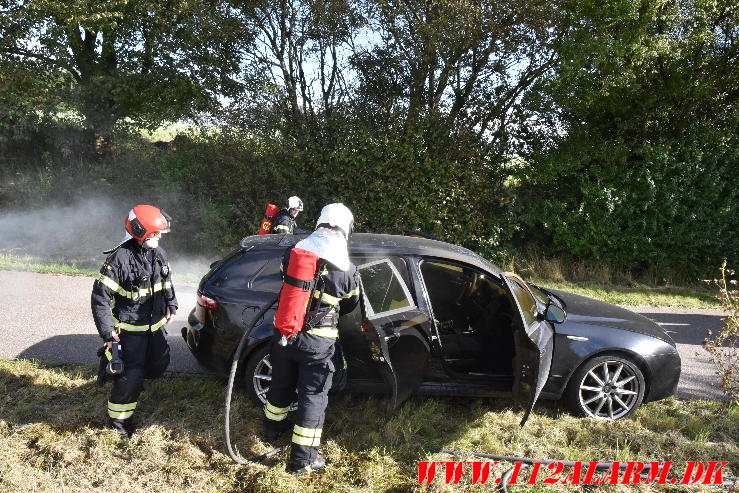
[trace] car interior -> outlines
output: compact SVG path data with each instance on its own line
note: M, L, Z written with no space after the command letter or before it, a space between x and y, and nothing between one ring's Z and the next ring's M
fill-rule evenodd
M513 334L514 307L507 291L490 276L468 267L440 260L428 260L421 263L421 271L431 303L434 317L442 347L442 358L445 370L454 376L469 377L511 376L515 350Z

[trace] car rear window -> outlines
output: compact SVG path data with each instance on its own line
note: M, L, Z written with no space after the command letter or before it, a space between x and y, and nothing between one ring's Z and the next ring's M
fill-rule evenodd
M267 251L248 251L226 263L213 274L208 283L212 286L221 289L237 289L244 290L249 289L263 291L278 291L281 285L282 280L279 268L281 256L268 249Z

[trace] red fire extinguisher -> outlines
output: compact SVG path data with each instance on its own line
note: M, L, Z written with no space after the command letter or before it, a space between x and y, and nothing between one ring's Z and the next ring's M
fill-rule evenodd
M261 223L258 233L260 235L270 234L275 215L279 212L280 209L279 206L272 204L268 204L265 210L264 217Z
M311 293L315 286L315 279L319 258L312 252L294 247L291 251L287 270L279 296L278 303L274 319L274 325L284 337L289 337L302 330Z

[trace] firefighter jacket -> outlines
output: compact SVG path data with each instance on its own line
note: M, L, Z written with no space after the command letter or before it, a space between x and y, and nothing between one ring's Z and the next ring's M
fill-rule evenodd
M305 320L303 331L309 334L332 338L338 337L338 331L337 327L339 317L349 313L355 309L359 300L359 284L357 268L352 263L347 271L343 271L331 263L321 259L319 265L321 270ZM287 272L290 255L290 249L288 249L283 258L282 272Z
M161 248L145 249L132 239L122 245L108 256L94 282L91 298L92 313L99 334L106 342L111 340L111 332L116 329L130 333L144 334L149 331L153 332L161 329L166 321L166 311L168 307L173 316L178 306L171 278L170 268L165 252Z
M291 234L295 233L296 221L294 217L290 214L288 209L281 209L275 217L274 222L272 228L272 233L277 234Z

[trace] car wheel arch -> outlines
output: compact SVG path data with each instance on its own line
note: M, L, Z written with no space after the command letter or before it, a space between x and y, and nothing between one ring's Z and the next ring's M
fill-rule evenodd
M624 358L630 361L636 365L643 374L645 387L644 396L644 402L647 402L649 396L652 376L646 361L638 354L623 348L604 349L593 352L582 358L578 365L571 370L562 386L562 393L559 397L563 396L571 382L573 375L588 362L593 359L604 356L614 356Z
M257 340L251 343L247 343L247 347L244 349L243 353L240 357L239 364L239 369L237 373L237 378L243 378L246 370L245 366L248 360L255 354L260 350L265 347L269 347L272 339L267 339L265 340ZM229 361L232 362L233 360L233 355ZM229 366L230 369L230 363Z

